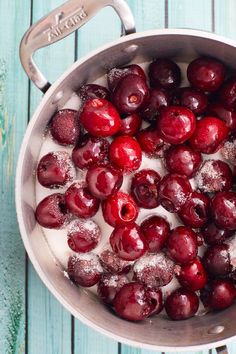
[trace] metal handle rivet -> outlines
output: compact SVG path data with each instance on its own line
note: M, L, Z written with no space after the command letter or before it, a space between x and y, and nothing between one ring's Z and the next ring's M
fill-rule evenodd
M225 328L225 327L221 325L216 325L218 326L215 326L209 329L208 332L210 334L219 334L223 332Z

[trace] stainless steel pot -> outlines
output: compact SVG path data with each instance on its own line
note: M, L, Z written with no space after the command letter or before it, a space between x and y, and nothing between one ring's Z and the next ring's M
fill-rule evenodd
M134 59L137 63L149 60L154 57L162 56L178 58L180 60L187 61L199 55L210 55L223 61L229 66L236 69L236 42L202 31L174 29L154 30L136 34L132 15L124 0L71 0L52 12L29 29L23 38L20 49L20 53L22 64L28 76L45 95L29 124L22 145L18 162L16 181L16 206L20 230L24 244L32 263L44 283L65 308L81 321L116 340L132 345L161 351L201 349L219 346L218 352L226 352L224 345L228 339L236 339L235 319L236 315L236 305L224 311L211 313L204 316L194 317L186 321L173 322L161 316L139 323L133 323L122 320L112 314L91 294L82 289L78 288L65 278L61 268L54 261L41 229L37 224L34 217L35 203L35 187L34 172L36 163L43 140L43 134L49 119L57 109L58 105L65 100L81 85L86 81L91 82L105 73L108 68L125 65ZM32 56L36 50L60 40L83 25L104 6L112 6L121 18L126 36L119 39L91 53L78 61L51 86L41 73L33 61Z

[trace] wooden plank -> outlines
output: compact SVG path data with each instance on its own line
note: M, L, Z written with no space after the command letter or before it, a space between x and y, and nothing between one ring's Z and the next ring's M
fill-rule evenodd
M36 274L30 263L28 269L28 352L35 354L67 354L71 353L71 316L49 292ZM74 36L72 35L61 42L57 43L51 47L44 48L36 54L35 59L44 75L52 82L60 76L60 74L72 64L74 60ZM62 4L62 0L51 0L49 1L34 1L33 6L33 23L56 7ZM30 107L30 113L31 117L41 99L42 95L40 91L31 84Z
M26 0L17 7L15 1L0 1L0 44L1 48L0 61L0 169L1 173L0 178L1 211L0 224L0 248L1 252L0 265L1 270L0 275L0 352L5 354L24 353L25 349L25 254L23 245L20 237L16 218L14 197L15 171L15 167L20 144L27 122L27 113L28 81L21 68L19 62L17 49L21 37L29 25L30 15L29 17L30 0Z

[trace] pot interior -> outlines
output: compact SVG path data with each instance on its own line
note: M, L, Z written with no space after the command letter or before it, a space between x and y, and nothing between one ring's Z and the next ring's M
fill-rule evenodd
M144 346L154 349L174 349L181 347L207 345L213 342L224 340L235 335L234 319L236 314L236 305L226 310L192 318L185 321L171 321L163 314L139 323L132 323L118 318L111 312L90 292L76 287L65 276L60 266L53 256L40 227L36 224L34 216L35 204L35 169L41 147L46 126L53 113L66 101L69 96L85 82L92 82L106 73L108 68L125 65L131 61L138 63L149 61L153 58L161 56L173 58L178 61L188 62L193 58L200 55L205 55L218 58L233 69L236 69L235 55L236 49L233 42L224 43L216 36L204 32L181 30L162 30L143 33L126 37L114 42L112 46L107 46L79 61L52 86L45 96L29 125L21 150L18 167L16 191L18 218L22 236L26 248L37 272L51 291L73 315L100 331L120 341L139 346Z

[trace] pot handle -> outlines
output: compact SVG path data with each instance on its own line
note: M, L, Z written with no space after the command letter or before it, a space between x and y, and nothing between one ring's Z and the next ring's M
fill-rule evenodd
M216 350L217 354L228 354L228 350L226 345L223 346L219 347L216 348Z
M31 81L44 93L47 91L51 84L46 79L36 65L33 59L33 56L36 51L41 48L52 44L64 38L78 29L88 22L91 18L95 16L98 11L104 7L109 6L113 7L116 12L119 16L122 22L123 28L122 33L127 35L135 32L135 25L132 13L127 3L123 0L70 0L65 3L44 17L31 27L29 29L25 34L20 45L20 57L23 68Z

